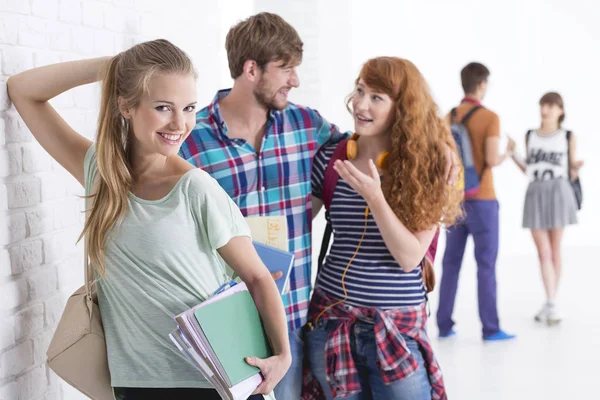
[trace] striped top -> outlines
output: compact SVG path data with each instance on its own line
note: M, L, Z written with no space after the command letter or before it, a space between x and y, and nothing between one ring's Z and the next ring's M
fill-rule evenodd
M382 309L390 309L405 306L419 305L425 301L425 289L420 265L408 274L402 270L389 251L371 214L368 217L367 232L358 252L351 265L344 280L348 294L347 304L360 307L374 307ZM317 286L333 297L339 299L344 297L341 280L345 269L356 249L364 230L366 201L340 177L334 192L330 210L330 216L334 232L332 245L317 279ZM327 144L315 157L311 178L313 196L322 198L322 187L326 168L336 146Z
M287 314L289 330L300 329L305 323L311 289L311 215L312 210L310 177L313 158L324 143L336 143L348 136L322 117L316 110L291 103L283 110L270 110L265 128L261 149L255 149L246 140L228 137L228 128L221 115L219 101L229 94L231 90L222 90L217 93L212 103L197 113L195 127L182 145L179 155L193 164L209 173L229 195L245 217L252 216L286 216L288 228L288 249L295 255L295 262L289 280L290 292L282 297Z

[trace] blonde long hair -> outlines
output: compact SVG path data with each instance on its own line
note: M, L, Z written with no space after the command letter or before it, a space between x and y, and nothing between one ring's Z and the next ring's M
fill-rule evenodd
M89 197L93 202L83 230L79 239L86 235L88 242L88 252L91 264L102 277L105 273L105 249L109 239L109 233L121 223L127 211L128 192L132 189L133 180L128 145L131 132L130 124L123 117L120 111L118 100L120 96L130 109L138 106L143 95L147 93L150 80L154 74L176 74L196 76L191 60L183 51L165 39L159 39L138 44L112 58L105 69L102 84L101 104L99 116L96 150L98 173L95 183L88 183L94 192L90 191Z

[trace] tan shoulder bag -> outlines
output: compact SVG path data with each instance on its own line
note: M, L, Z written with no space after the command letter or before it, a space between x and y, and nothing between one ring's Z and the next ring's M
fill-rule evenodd
M97 297L94 292L93 272L89 266L87 237L84 237L84 251L85 285L72 294L68 300L54 335L47 351L47 361L49 366L55 373L69 384L93 400L114 400L109 371L106 345L100 312L97 302Z

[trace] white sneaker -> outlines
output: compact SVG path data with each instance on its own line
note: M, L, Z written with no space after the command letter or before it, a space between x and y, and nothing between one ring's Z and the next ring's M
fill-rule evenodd
M554 304L549 304L547 308L546 321L546 323L550 326L558 324L561 322L562 318L559 313L556 305Z
M547 318L549 310L549 306L548 303L544 303L544 304L540 310L535 316L535 321L540 322L547 322Z

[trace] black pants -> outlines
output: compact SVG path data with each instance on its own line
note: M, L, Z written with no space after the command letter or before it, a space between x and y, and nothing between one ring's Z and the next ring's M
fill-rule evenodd
M213 389L189 388L115 388L115 392L118 400L221 400L221 398L217 391ZM248 400L261 400L263 399L262 395L253 395L248 398Z

